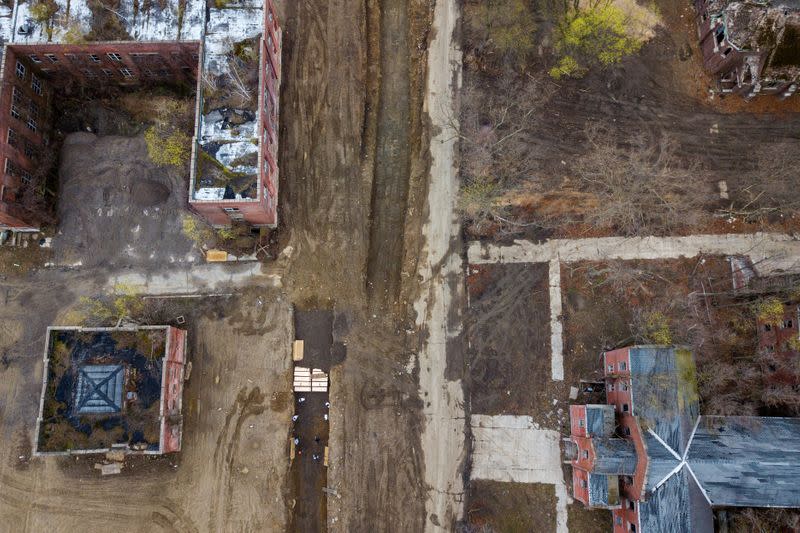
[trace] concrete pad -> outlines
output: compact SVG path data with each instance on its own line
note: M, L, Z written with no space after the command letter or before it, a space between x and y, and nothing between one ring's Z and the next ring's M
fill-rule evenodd
M567 533L567 506L571 501L566 489L561 467L560 434L555 430L540 429L529 416L491 415L472 415L470 421L473 438L473 457L471 478L507 482L551 484L555 486L557 522L557 533Z

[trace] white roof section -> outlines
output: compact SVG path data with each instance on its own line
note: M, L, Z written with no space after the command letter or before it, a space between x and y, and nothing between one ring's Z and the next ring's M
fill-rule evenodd
M201 0L187 0L183 17L179 21L179 0L166 0L166 6L162 9L158 2L151 2L150 8L145 12L141 10L134 14L134 0L121 0L119 8L113 12L134 41L160 41L201 40L205 21L205 2ZM91 32L92 13L86 0L55 0L59 8L54 16L52 36L48 36L46 24L36 21L29 11L35 3L29 2L15 4L14 21L10 38L14 43L21 44L61 43L74 40Z
M211 9L206 29L205 50L205 70L216 75L226 74L229 70L227 61L225 57L232 47L233 43L259 36L263 31L263 7L259 5L246 7L227 7L223 9Z
M0 44L8 43L11 39L13 34L13 10L5 5L0 5Z
M232 0L222 9L210 8L204 43L204 61L203 70L214 76L227 75L231 73L227 55L232 49L235 43L258 37L263 34L263 0ZM246 159L250 155L259 155L258 114L254 113L252 119L237 123L235 127L231 127L220 110L214 109L200 117L199 134L198 142L202 146L215 146L211 151L215 158L222 166L235 173L257 175L258 167L233 163ZM205 187L193 192L193 200L205 200ZM232 109L225 112L242 115L243 110ZM252 87L253 93L257 93L259 88Z

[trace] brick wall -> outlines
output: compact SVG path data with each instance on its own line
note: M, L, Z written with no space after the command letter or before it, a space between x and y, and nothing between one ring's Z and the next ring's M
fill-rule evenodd
M170 326L167 330L168 342L168 352L164 360L162 373L164 371L163 384L161 399L162 419L160 441L160 448L163 453L175 452L180 450L182 429L181 419L184 372L186 340L187 332Z
M41 221L35 214L23 210L19 204L19 190L38 168L39 154L48 147L52 126L52 106L55 89L67 83L78 83L84 85L112 85L131 86L148 83L179 82L194 82L199 64L199 42L150 43L134 42L107 42L74 45L48 44L6 46L0 77L0 168L2 175L0 182L0 225L16 228L38 228Z
M241 220L253 226L274 227L277 223L278 185L279 172L278 159L279 90L280 86L282 36L275 7L272 0L266 0L264 8L264 30L260 44L260 63L259 114L260 150L259 157L257 199L208 201L189 199L190 208L214 226L229 226L232 220Z

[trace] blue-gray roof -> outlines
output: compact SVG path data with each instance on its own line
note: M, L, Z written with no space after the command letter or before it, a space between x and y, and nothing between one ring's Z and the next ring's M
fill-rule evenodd
M595 462L593 471L597 473L621 475L633 475L635 471L637 463L637 459L635 449L633 443L630 439L597 437L592 440L595 453Z
M645 501L639 502L639 515L642 532L653 533L714 533L713 514L710 507L700 491L694 485L694 481L684 467L671 477L653 494Z
M615 415L613 406L605 404L586 404L586 410L587 426L586 430L589 435L598 436L611 436L615 428Z
M730 417L702 416L689 448L687 461L714 506L781 507L800 507L800 418L754 417Z
M644 427L651 428L669 446L679 455L683 454L690 435L699 414L699 408L695 367L692 351L688 348L669 346L635 346L630 349L630 362L632 401L632 414L638 417Z
M681 460L677 458L660 442L646 429L643 433L644 443L647 449L647 453L648 459L645 483L645 493L649 494L655 489L657 484L662 481L679 466Z
M124 369L123 365L86 365L79 368L75 390L74 412L78 415L115 413L121 411L123 390Z
M609 506L609 489L608 478L606 475L600 474L590 473L588 480L588 488L589 506Z

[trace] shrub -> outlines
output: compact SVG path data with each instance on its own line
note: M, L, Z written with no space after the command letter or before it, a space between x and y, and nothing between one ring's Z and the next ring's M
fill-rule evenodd
M193 241L199 246L203 245L214 238L214 233L209 226L199 220L195 217L190 215L184 215L182 222L182 228L184 235Z
M30 14L35 21L42 23L49 21L58 10L59 6L52 0L47 1L42 1L35 4L30 7Z
M498 197L502 192L501 188L494 180L489 177L484 175L471 178L461 188L458 206L463 215L469 218L474 219L481 217L492 212Z
M190 140L189 136L182 132L177 130L169 132L165 127L153 126L146 130L144 136L149 156L154 163L164 166L170 165L181 166L187 164L190 156Z
M673 341L668 319L662 312L653 312L647 317L646 324L647 335L655 344L664 345L671 345Z
M768 324L776 324L782 322L784 314L784 305L778 298L770 298L765 300L761 301L756 304L756 313L759 320Z
M606 1L586 7L578 7L570 10L558 28L555 48L559 58L559 64L550 71L551 76L558 78L562 76L582 76L591 64L610 65L616 63L626 56L638 52L644 41L643 37L631 35L630 19L622 10L610 2Z
M482 0L476 5L469 5L465 7L467 23L474 32L484 34L487 45L502 55L512 55L520 58L524 58L533 51L535 42L533 38L536 25L532 11L526 0Z

